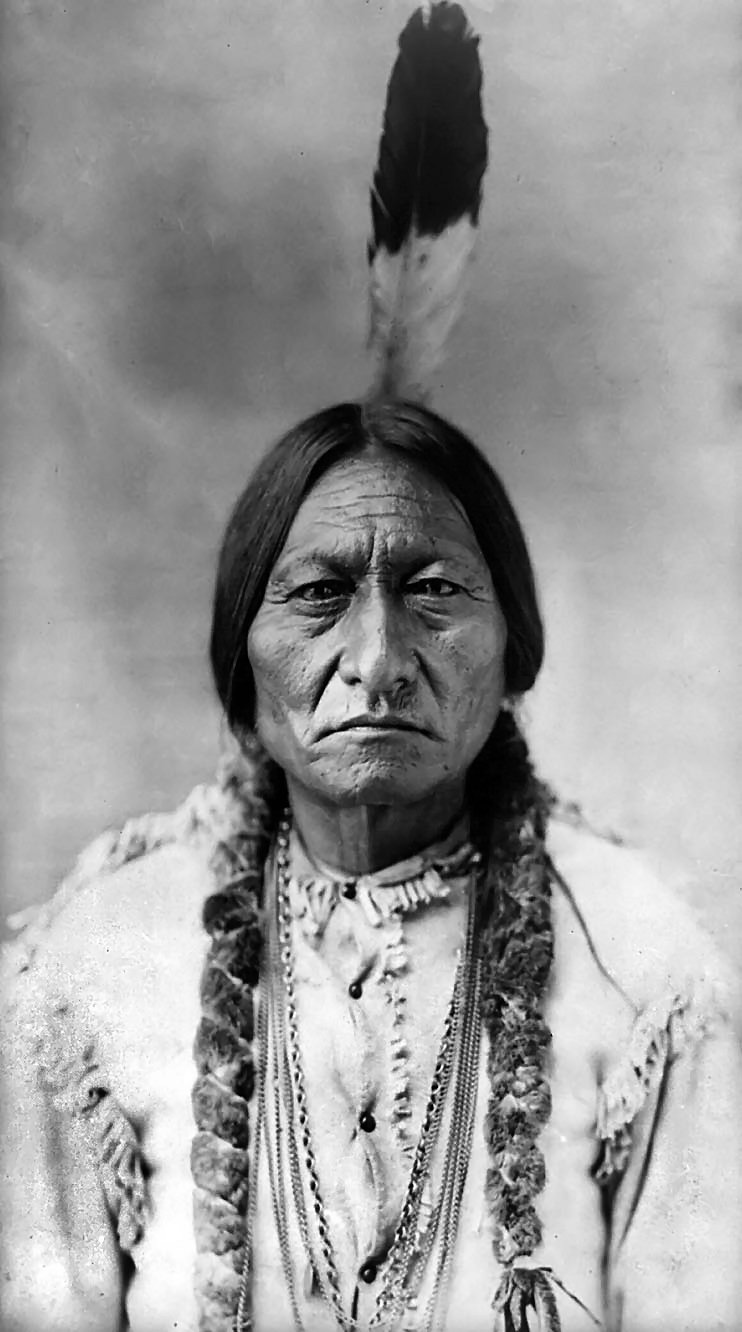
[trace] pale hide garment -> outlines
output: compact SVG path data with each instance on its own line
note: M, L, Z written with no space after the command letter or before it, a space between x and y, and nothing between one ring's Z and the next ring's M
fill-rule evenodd
M4 1134L4 1330L33 1332L159 1332L196 1329L191 1173L193 1041L199 1018L199 981L207 946L200 909L213 888L209 862L209 819L193 820L194 800L219 820L219 794L206 788L153 828L148 850L113 872L94 870L98 847L63 897L9 950L6 1119ZM548 848L571 893L554 893L555 960L545 1011L553 1036L550 1075L554 1109L542 1137L548 1184L536 1202L545 1233L533 1261L545 1264L613 1332L703 1331L740 1328L740 1137L736 1121L741 1085L738 1047L725 1013L731 1004L725 968L684 905L631 853L554 818ZM300 941L302 1038L320 1171L343 1238L339 1256L348 1306L360 1263L392 1222L400 1187L394 1171L365 1172L369 1140L359 1146L351 1109L375 1080L382 1111L391 1085L389 1012L371 967L360 1001L342 995L359 925L344 907L321 952ZM408 1074L413 1127L430 1077L463 929L462 889L453 886L449 899L406 917ZM613 1205L610 1233L592 1170L598 1153L596 1130L600 1087L630 1081L646 1027L663 1029L673 1008L686 1007L673 1026L674 1049L659 1099L654 1090L636 1118L630 1164ZM487 1091L484 1048L475 1129L446 1325L450 1332L492 1332L496 1320L489 1305L498 1280L482 1187L488 1163L483 1128ZM98 1167L101 1133L80 1110L99 1099L122 1111L107 1127L123 1148L142 1153L147 1198L143 1232L131 1248L132 1270L123 1272L119 1249L136 1234L136 1206L121 1205L117 1225L109 1213ZM257 1332L285 1332L291 1325L262 1170L255 1303ZM592 1319L565 1294L558 1301L564 1332L587 1332ZM36 1075L37 1050L51 1041L56 1051L56 1081L44 1087ZM376 1116L380 1156L397 1151L390 1114ZM315 1298L306 1317L312 1332L334 1325ZM361 1292L361 1325L374 1303L373 1285ZM367 1022L357 1020L365 996Z

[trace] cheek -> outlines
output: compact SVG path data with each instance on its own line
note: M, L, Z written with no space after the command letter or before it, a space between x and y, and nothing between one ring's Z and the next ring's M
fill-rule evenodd
M256 721L265 723L269 719L279 723L290 712L300 708L310 695L312 674L311 664L312 656L307 647L295 634L282 625L268 612L260 611L248 634L247 653L253 676L256 700Z
M471 624L441 644L440 660L446 683L446 691L450 705L461 713L473 712L481 708L490 695L498 708L504 685L504 665L506 641L505 624L488 618Z

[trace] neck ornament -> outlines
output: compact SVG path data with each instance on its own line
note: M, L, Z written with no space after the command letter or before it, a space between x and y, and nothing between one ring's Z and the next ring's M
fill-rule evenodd
M514 715L504 709L469 784L474 843L483 853L478 883L477 978L482 1029L487 1033L489 1090L484 1128L491 1164L482 1185L492 1224L498 1286L494 1303L506 1325L533 1332L538 1318L546 1332L559 1332L555 1300L568 1294L550 1267L534 1265L542 1231L534 1201L544 1185L545 1169L538 1139L550 1113L548 1058L550 1031L542 1013L553 949L550 903L551 875L545 848L546 824L554 800L535 776ZM250 1254L254 1220L254 1165L260 1145L253 1138L248 1162L248 1104L253 1086L252 995L279 971L268 933L278 934L275 906L265 914L265 864L285 803L285 786L254 737L222 769L218 825L209 833L215 890L204 906L204 925L212 941L202 977L202 1019L193 1050L198 1073L193 1098L197 1131L193 1144L194 1204L198 1258L196 1278L200 1332L223 1332L250 1327L250 1261L239 1278L240 1255ZM247 1192L253 1201L247 1219L244 1203Z
M432 1286L421 1325L428 1329L441 1325L472 1138L481 1032L479 1017L479 970L475 950L475 891L470 892L466 941L460 958L429 1093L400 1216L370 1326L374 1330L398 1325L402 1316L417 1322L416 1310L425 1273L433 1261ZM308 1272L334 1315L341 1332L353 1332L357 1325L354 1310L343 1307L341 1286L317 1168L302 1063L296 1004L289 892L289 818L285 815L278 832L275 891L268 918L269 967L264 969L260 998L258 1029L261 1069L255 1155L264 1141L267 1157L274 1219L295 1325L302 1332L301 1311L288 1228L288 1206L295 1208ZM248 1233L237 1329L250 1329L249 1299L257 1171L254 1167L248 1214ZM433 1213L420 1225L424 1188L435 1172L441 1175L433 1189ZM477 864L468 847L468 864ZM456 862L458 873L464 860L460 855Z
M467 824L463 819L447 838L419 854L380 870L356 876L349 876L325 863L311 858L295 832L292 837L293 848L300 863L297 872L291 875L290 896L292 911L301 918L305 932L316 938L321 937L333 912L340 902L354 902L371 927L378 927L385 921L410 915L433 902L446 900L457 885L468 880L482 859L466 836Z

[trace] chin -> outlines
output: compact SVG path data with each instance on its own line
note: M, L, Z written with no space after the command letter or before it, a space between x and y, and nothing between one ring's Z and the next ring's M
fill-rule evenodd
M350 762L341 767L333 765L321 772L313 771L311 786L326 799L338 806L412 804L431 796L441 784L442 773L402 764L375 762Z

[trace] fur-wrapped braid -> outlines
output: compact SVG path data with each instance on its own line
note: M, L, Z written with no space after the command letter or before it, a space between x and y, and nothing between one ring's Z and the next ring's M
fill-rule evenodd
M541 1012L553 956L550 886L545 848L547 818L554 798L535 776L522 735L511 712L502 711L489 744L475 767L471 781L473 806L486 859L485 914L481 943L482 971L482 1019L489 1038L488 1069L491 1091L484 1123L491 1164L485 1182L485 1195L493 1220L495 1254L504 1271L494 1304L503 1311L507 1325L517 1312L520 1327L527 1327L520 1270L514 1265L518 1257L530 1255L541 1240L541 1225L533 1201L546 1183L545 1163L537 1140L551 1112L551 1097L546 1066L552 1036Z
M249 1102L254 1089L255 1075L251 1043L254 1033L254 988L258 983L262 938L260 911L264 866L274 822L268 766L255 752L234 758L222 769L221 784L243 812L231 837L215 841L210 860L218 888L204 903L203 920L211 941L201 980L202 1015L194 1046L194 1060L199 1073L191 1097L197 1132L192 1144L191 1165L194 1183L194 1228L198 1256L196 1278L200 1332L220 1332L231 1325L237 1310L245 1240L245 1214L248 1191Z

